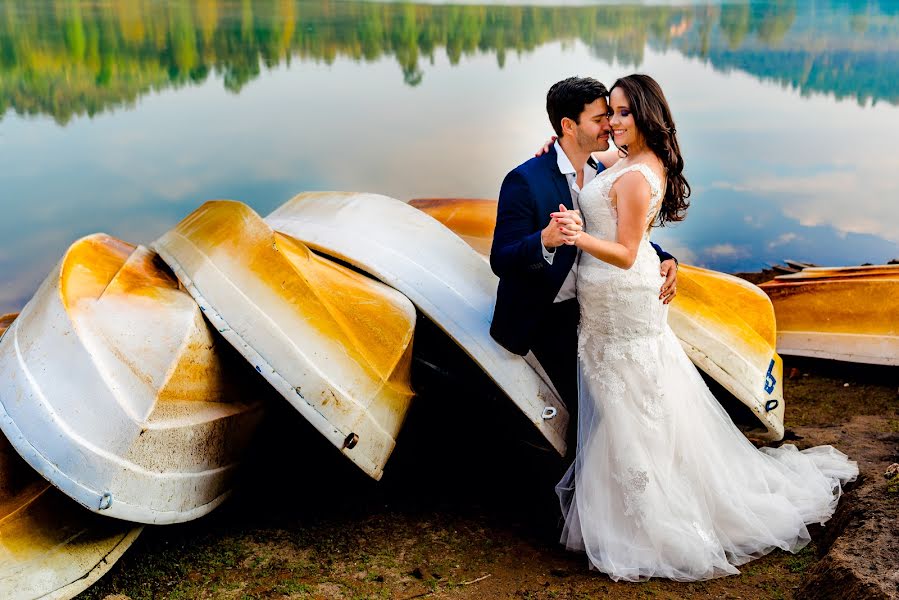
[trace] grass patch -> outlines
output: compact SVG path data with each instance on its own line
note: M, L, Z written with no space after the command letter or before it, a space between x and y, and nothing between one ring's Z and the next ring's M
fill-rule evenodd
M887 492L893 494L899 494L899 474L895 474L891 478L887 480Z
M816 559L816 553L813 544L809 544L797 553L788 556L785 562L786 568L792 573L802 573L806 571L808 567L812 565Z

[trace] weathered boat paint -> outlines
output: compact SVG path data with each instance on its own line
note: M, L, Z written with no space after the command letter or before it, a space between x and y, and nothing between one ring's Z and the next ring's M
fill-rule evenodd
M140 534L142 527L127 522L104 518L85 510L54 488L18 456L4 436L0 433L0 597L10 600L54 599L65 600L72 598L90 586L109 570ZM4 328L0 318L0 336Z
M770 301L755 285L733 276L682 264L678 276L678 293L671 305L668 321L693 363L719 383L751 410L765 427L766 433L753 436L760 439L779 440L783 438L785 405L783 393L783 363L775 348L775 319Z
M786 354L872 364L899 365L899 265L873 265L852 267L808 267L797 273L778 277L759 286L771 298L777 318L777 344L779 352Z
M18 315L18 313L8 313L0 316L0 338L3 334L5 332L15 319Z
M312 253L306 246L285 234L275 232L246 205L231 201L208 201L153 244L203 310L210 322L320 433L372 478L380 479L411 401L410 372L413 334L416 316L414 306L402 294L368 277Z
M497 207L497 201L485 199L438 198L410 199L409 205L430 215L445 225L465 241L482 256L489 256L494 232Z
M453 339L498 385L557 450L564 455L568 412L550 383L522 358L503 349L488 335L495 297L497 280L482 257L444 226L403 202L376 194L322 192L297 195L268 216L265 220L273 229L292 236L318 251L346 262L370 274L403 293L430 319Z
M784 401L782 386L782 361L775 351L776 326L771 302L757 286L734 276L686 265L680 265L678 292L669 312L669 323L694 364L723 386L753 412L765 428L765 433L753 436L762 439L780 440L783 436ZM428 214L456 232L475 249L487 257L491 246L496 216L496 201L479 199L452 198L442 199L412 199L409 204Z
M76 241L0 340L0 427L21 456L56 487L91 511L130 521L161 524L186 521L206 514L228 497L235 468L261 416L261 404L245 391L244 376L230 367L191 297L178 287L178 282L152 252L100 233Z

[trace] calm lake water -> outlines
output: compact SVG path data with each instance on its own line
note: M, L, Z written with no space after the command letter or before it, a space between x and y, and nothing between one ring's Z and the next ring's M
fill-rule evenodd
M545 91L554 82L572 74L592 75L607 83L636 70L658 78L674 111L694 195L687 222L655 231L654 238L684 261L725 271L754 270L787 257L831 265L883 262L899 255L899 1L796 0L694 3L480 4L204 0L0 0L0 313L20 308L73 240L99 230L136 243L148 243L209 198L241 199L264 215L296 193L309 190L353 190L377 192L403 199L426 196L495 197L504 173L530 156L551 131L544 112Z

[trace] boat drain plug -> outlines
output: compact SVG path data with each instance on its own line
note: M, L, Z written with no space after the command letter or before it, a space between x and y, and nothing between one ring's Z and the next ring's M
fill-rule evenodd
M111 507L112 501L112 494L109 492L104 492L101 497L99 504L99 510L105 510Z
M557 414L557 408L550 406L546 406L543 410L542 415L542 419L547 420L554 418Z
M345 438L343 446L348 449L352 449L358 444L359 436L355 433L351 433Z

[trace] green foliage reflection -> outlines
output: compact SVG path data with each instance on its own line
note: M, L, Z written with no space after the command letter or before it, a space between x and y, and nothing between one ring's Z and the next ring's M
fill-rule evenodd
M91 115L110 107L130 104L149 91L203 82L212 73L220 75L227 90L237 93L264 69L296 58L331 63L339 57L368 62L390 57L398 63L404 83L415 87L426 75L426 65L442 52L454 66L466 56L485 53L494 55L501 69L511 51L520 55L548 42L582 42L599 58L640 66L646 46L677 50L721 69L735 68L801 89L805 93L820 92L867 101L899 102L899 14L890 0L857 2L842 0L763 0L689 7L653 6L530 7L526 6L425 5L333 0L103 0L0 0L0 118L9 107L22 115L48 114L62 124L79 114Z

